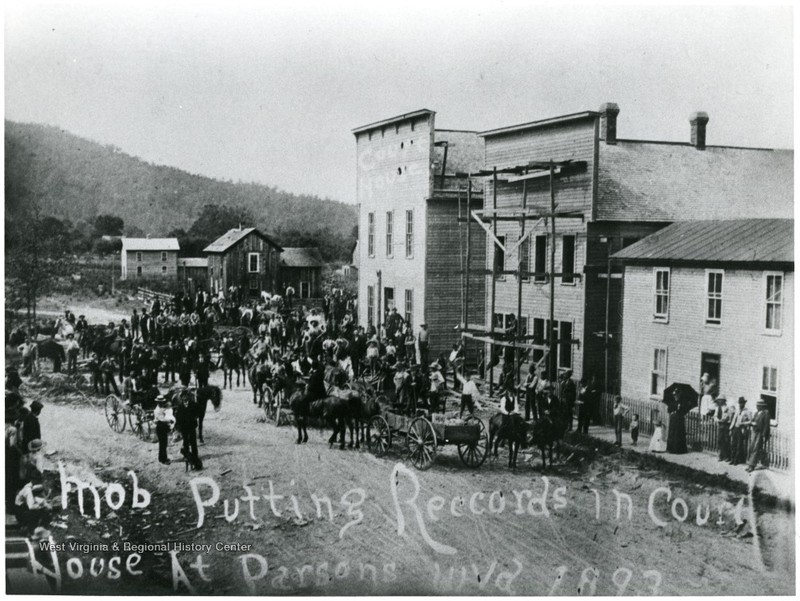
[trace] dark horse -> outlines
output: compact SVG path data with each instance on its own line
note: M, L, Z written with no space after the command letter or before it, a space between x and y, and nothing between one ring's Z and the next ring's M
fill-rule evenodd
M568 420L565 416L565 412L559 407L558 403L553 403L540 420L535 421L531 429L533 443L540 449L542 456L542 466L545 470L547 466L545 452L548 449L551 468L553 464L553 446L564 438L568 425Z
M269 366L265 363L253 362L250 366L247 371L253 393L253 404L257 403L260 408L263 405L265 392L265 388L270 378L270 371Z
M328 441L331 448L338 437L340 442L340 449L345 449L345 433L349 428L350 434L350 440L349 447L360 447L358 438L355 434L356 425L364 413L364 407L359 393L352 391L344 391L343 396L330 395L321 399L311 400L307 394L301 391L297 391L291 396L290 405L295 418L295 422L298 432L297 444L308 442L307 426L309 417L314 417L333 427L333 432Z
M246 385L246 370L244 362L237 349L230 346L224 346L221 350L220 365L223 372L223 390L227 385L233 389L232 378L234 371L237 377L237 388L240 384L240 374Z
M188 402L188 407L191 413L197 421L198 435L199 442L204 443L203 430L203 422L206 414L208 401L211 401L215 411L219 411L221 407L222 397L222 391L218 386L210 385L195 389L178 387L172 389L166 394L173 407L179 406L179 401L185 398Z
M520 415L514 414L508 416L508 422L503 426L503 413L498 413L491 418L489 422L489 448L493 450L494 456L498 457L498 446L501 441L507 441L509 450L509 467L513 468L517 467L517 459L519 448L527 445L528 434L530 427Z

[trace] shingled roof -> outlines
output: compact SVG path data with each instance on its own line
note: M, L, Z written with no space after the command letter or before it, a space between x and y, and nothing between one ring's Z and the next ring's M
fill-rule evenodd
M130 238L122 237L122 252L135 251L180 251L178 238Z
M736 220L717 220L677 222L612 255L626 263L658 263L666 265L671 263L692 264L732 263L773 264L793 265L793 219L740 219Z
M211 253L223 253L238 243L251 233L255 232L259 236L276 248L281 249L279 245L256 229L257 228L234 228L225 233L219 238L204 249L204 252Z
M314 247L284 248L281 257L281 264L288 267L321 267L325 264L320 255L318 248Z
M599 143L597 220L629 221L673 221L689 219L749 218L755 215L766 218L791 218L793 214L793 151L709 146L700 151L690 144L619 140L613 145Z

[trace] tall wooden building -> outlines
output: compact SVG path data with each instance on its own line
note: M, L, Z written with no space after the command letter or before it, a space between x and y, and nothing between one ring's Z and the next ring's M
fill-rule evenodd
M493 318L499 327L518 311L519 277L501 272L518 268L519 253L523 253L522 265L534 276L524 274L521 288L523 326L536 344L546 342L550 327L550 252L555 244L554 325L556 338L563 341L551 358L560 372L570 368L576 378L593 375L611 390L619 390L622 272L610 259L612 254L675 221L751 217L756 210L759 217L792 218L793 205L793 151L706 145L707 115L698 112L690 117L688 142L662 142L617 138L618 105L606 103L597 111L587 111L484 132L486 170L515 167L552 161L566 166L554 170L554 198L558 213L555 238L548 218L527 222L529 239L507 254L491 240L486 240L487 268L496 263L495 308L491 316L491 286L486 287L487 320ZM546 214L550 209L550 170L538 168L521 175L504 175L496 180L496 204L499 209L521 209L524 197L528 212ZM511 219L496 221L497 238L511 250L523 235L519 221ZM495 191L489 179L484 195L486 209L493 209ZM533 358L540 358L545 351L537 350Z
M462 273L466 240L459 236L459 213L466 215L469 208L478 209L483 206L481 187L463 177L466 173L478 171L483 163L483 141L475 132L435 128L435 112L423 109L353 129L357 150L357 199L359 204L358 283L359 324L381 326L392 307L411 324L417 333L421 323L428 323L431 354L447 351L460 337L456 327L462 321L461 308L464 281ZM484 313L484 283L481 279L472 290L475 300L470 306L470 319L482 321ZM485 259L485 238L476 234L471 241L474 256L481 264Z
M177 273L177 256L180 249L177 238L132 238L122 237L121 262L121 280L148 278L175 278Z
M245 296L256 297L263 291L277 293L280 280L278 275L280 255L283 248L255 228L235 228L230 230L203 250L208 255L208 277L212 293L221 290L227 291L232 286L240 286Z

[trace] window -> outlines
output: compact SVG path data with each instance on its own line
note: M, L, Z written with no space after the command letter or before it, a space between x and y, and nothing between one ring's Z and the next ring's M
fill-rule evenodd
M300 281L300 298L310 298L311 287L310 282L306 281Z
M494 268L497 279L504 279L502 272L505 268L505 253L503 249L495 243L493 243L494 251ZM507 240L505 236L498 236L497 238L504 247Z
M529 281L530 277L524 273L530 271L530 235L518 246L520 265L520 270L523 281Z
M413 257L413 210L406 210L406 222L405 245L405 251L406 257L410 258Z
M575 243L576 237L573 235L564 235L562 238L562 274L561 284L574 284L575 279L573 275L575 272Z
M772 421L777 421L777 403L778 381L778 371L776 367L772 366L764 366L762 370L762 378L760 399L766 402L770 417Z
M782 298L783 278L783 274L772 274L768 273L766 276L766 318L765 327L767 331L774 333L780 333L782 326Z
M368 215L368 256L373 257L375 256L375 214L371 212Z
M138 277L142 276L142 266L137 266L136 269L136 274Z
M707 303L705 323L710 324L721 324L722 300L722 295L723 271L709 271L706 272L707 280Z
M375 308L375 291L374 286L367 286L367 317L368 325L372 325L374 320Z
M405 292L405 309L404 318L407 323L412 323L413 309L413 290L408 290L408 288Z
M651 379L650 392L651 396L663 397L663 392L665 387L667 368L667 350L662 348L655 348L653 356L653 366L651 374Z
M136 261L138 262L142 262L142 252L136 252Z
M257 279L250 279L249 282L249 290L254 291L258 290L258 283Z
M562 369L568 369L572 367L571 357L572 359L572 323L563 321L559 323L560 332L559 335L560 342L558 350L559 356L558 367Z
M261 258L259 253L248 253L248 273L260 273L260 260Z
M654 313L655 321L667 321L669 316L669 296L670 274L669 269L663 268L658 268L654 270L655 278Z
M386 214L386 256L390 258L393 254L393 212L389 210Z
M547 241L547 235L538 235L535 239L535 266L534 271L539 274L543 274L547 271L546 263ZM540 275L535 277L534 282L543 282L547 279L545 275Z
M167 267L166 265L162 265L161 271L162 275L166 275L167 273Z
M163 252L162 250L161 255L161 260L162 262L166 262L167 260L167 252Z
M533 318L533 343L539 345L544 344L545 340L545 320L541 318ZM538 363L544 355L544 349L534 349L532 357L534 364Z

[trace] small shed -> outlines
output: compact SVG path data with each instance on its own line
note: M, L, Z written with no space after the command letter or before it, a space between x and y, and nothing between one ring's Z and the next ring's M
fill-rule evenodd
M178 280L183 284L184 288L194 293L198 288L205 290L208 285L208 258L194 258L178 257Z
M279 281L278 277L280 254L283 250L281 246L255 228L240 228L230 230L203 250L208 256L208 275L211 291L216 292L220 290L228 291L232 287L240 288L244 297L258 297L262 291L276 292Z
M281 258L281 275L284 291L290 285L295 289L296 295L300 298L318 298L322 296L322 269L324 262L321 257L318 248L312 247L304 248L284 248Z

